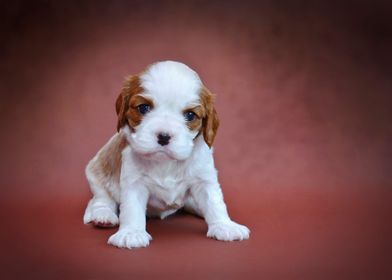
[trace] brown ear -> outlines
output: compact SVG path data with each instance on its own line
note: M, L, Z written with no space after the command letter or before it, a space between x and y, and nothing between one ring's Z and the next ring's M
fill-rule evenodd
M219 121L218 116L216 110L214 106L214 96L207 88L203 86L203 88L201 92L201 97L202 103L205 109L205 115L203 119L203 121L202 130L204 139L208 146L211 148L211 147L213 143L219 126Z
M118 117L117 126L117 131L118 131L127 123L127 119L125 113L127 112L128 108L129 99L129 95L124 94L123 90L119 95L116 101L116 112Z
M116 101L116 111L118 118L117 127L117 131L119 131L122 127L128 123L127 118L127 112L129 109L129 104L130 98L134 95L139 93L143 90L140 84L140 81L138 76L132 76L128 78L127 78L125 82L121 92L118 97Z

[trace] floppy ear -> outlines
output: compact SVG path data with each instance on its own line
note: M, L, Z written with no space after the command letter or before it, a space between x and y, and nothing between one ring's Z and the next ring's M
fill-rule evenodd
M116 112L118 117L117 126L117 130L119 133L120 128L127 124L126 112L128 111L129 101L130 96L126 94L126 93L123 89L122 91L119 95L116 101Z
M218 116L216 110L214 106L214 96L207 88L203 86L203 88L201 92L201 97L205 111L205 115L203 119L203 121L202 130L204 139L208 146L211 148L215 138L219 125L219 121Z
M129 109L129 103L131 96L132 96L139 93L143 90L140 84L139 76L129 76L131 77L127 78L125 82L121 92L118 97L116 101L116 111L118 118L117 127L117 131L119 131L122 127L128 123L127 117L126 115Z

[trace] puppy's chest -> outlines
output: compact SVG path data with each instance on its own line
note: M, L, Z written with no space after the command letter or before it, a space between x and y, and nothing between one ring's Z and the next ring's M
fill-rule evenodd
M188 194L189 184L189 177L188 180L185 176L185 172L181 170L168 167L167 169L159 170L152 170L148 173L146 173L144 179L147 186L150 192L149 206L159 209L163 210L172 209L177 209L183 206Z

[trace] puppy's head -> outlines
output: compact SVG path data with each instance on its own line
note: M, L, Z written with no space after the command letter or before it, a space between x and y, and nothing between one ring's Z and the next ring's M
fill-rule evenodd
M190 156L194 146L194 142L197 137L203 137L207 145L211 148L219 125L217 114L213 104L214 96L202 83L197 73L182 63L170 61L156 63L147 68L142 74L128 78L116 102L116 109L118 117L117 130L123 130L131 146L135 152L147 157L167 157L178 160L183 160Z

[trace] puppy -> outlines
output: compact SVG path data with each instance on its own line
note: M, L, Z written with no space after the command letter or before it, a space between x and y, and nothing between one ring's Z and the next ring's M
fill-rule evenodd
M87 206L84 216L84 224L92 223L97 226L110 227L119 225L118 231L108 239L108 243L121 248L147 247L152 238L146 230L146 216L158 217L162 219L174 213L180 208L203 217L208 225L207 236L218 240L229 241L248 239L250 232L248 228L231 220L226 209L213 160L212 146L219 124L217 114L213 104L213 95L202 83L197 73L182 63L170 61L154 63L139 75L128 77L116 102L116 110L118 117L117 127L118 131L87 165L86 174L93 196Z

